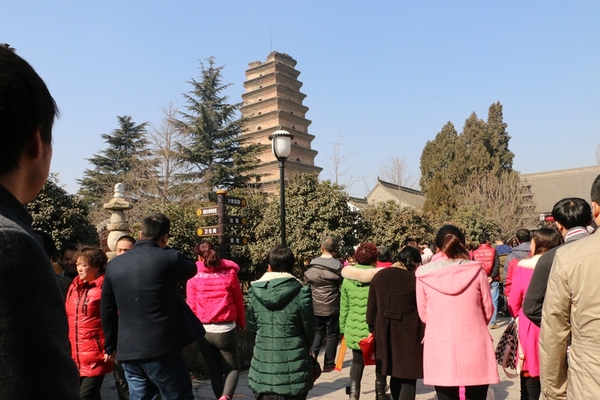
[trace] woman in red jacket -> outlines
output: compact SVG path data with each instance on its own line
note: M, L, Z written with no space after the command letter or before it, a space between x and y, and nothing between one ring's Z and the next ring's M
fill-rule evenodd
M105 374L112 372L113 368L113 359L104 352L104 335L102 330L100 304L101 294L104 277L102 273L107 261L107 257L101 249L94 247L83 247L77 251L76 266L78 275L74 279L67 293L66 306L69 328L69 335L72 357L78 367L80 376L80 393L83 400L97 400L101 398L100 391Z
M237 274L240 267L233 261L220 259L211 242L207 240L203 240L195 246L194 253L197 258L198 274L189 280L186 287L187 301L190 307L204 325L207 335L199 341L200 350L210 370L212 388L215 395L219 400L231 400L235 391L239 376L239 363L237 353L237 346L236 327L239 331L245 327L243 296Z

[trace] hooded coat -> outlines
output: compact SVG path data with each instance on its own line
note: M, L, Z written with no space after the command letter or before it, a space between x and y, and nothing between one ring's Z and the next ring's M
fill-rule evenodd
M252 283L249 292L249 300L247 312L247 325L249 330L256 333L255 344L248 377L249 386L254 393L270 393L285 396L295 396L305 394L313 387L312 367L310 348L314 340L315 322L310 288L301 284L298 280L289 273L267 272L259 280Z
M368 301L366 319L369 326L374 326L377 371L385 375L405 379L419 379L423 377L423 347L422 342L424 331L424 326L420 319L417 311L416 296L416 280L414 272L392 266L377 273L371 282Z
M369 293L369 286L372 279L379 270L372 266L357 264L353 266L347 266L342 269L342 275L344 279L342 286L340 313L340 332L345 335L347 347L354 350L360 350L359 341L369 335L369 329L366 320L367 305Z
M487 328L494 311L488 279L480 263L466 260L440 260L418 268L416 272L417 281L416 285L417 303L420 318L426 324L424 340L424 381L425 385L446 386L469 386L499 383L493 340Z

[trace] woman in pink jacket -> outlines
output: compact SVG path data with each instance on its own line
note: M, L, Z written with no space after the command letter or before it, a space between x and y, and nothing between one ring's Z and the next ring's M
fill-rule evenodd
M465 236L456 226L444 225L437 234L435 244L440 255L436 260L418 268L416 272L417 305L420 318L425 324L423 368L425 385L434 385L439 400L459 400L459 386L465 386L466 400L485 400L489 384L499 383L492 338L487 328L494 311L489 282L480 262L469 260L469 253L465 246Z
M214 394L220 400L231 400L235 391L239 376L239 364L237 352L237 346L236 327L239 331L245 327L243 296L237 274L240 267L233 261L220 259L212 243L206 239L196 245L194 253L197 258L198 274L186 282L187 301L190 307L204 325L207 334L199 343L200 350L210 370L211 383Z
M523 365L520 378L521 388L521 399L534 400L539 399L541 394L540 377L539 339L540 329L524 315L522 308L525 295L529 286L534 269L540 257L549 250L563 243L563 238L558 231L548 228L543 228L532 232L531 247L531 257L518 261L517 267L512 268L513 274L511 293L508 304L509 310L514 318L518 318L518 332L519 340L523 353Z

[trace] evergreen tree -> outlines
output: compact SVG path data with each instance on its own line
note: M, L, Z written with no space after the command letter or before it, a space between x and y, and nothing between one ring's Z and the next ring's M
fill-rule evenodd
M447 123L433 141L428 141L421 156L421 187L426 199L424 207L426 211L434 213L439 220L447 219L461 204L462 200L456 189L472 184L476 184L478 180L491 174L499 179L503 175L512 172L512 162L514 155L508 148L510 137L506 131L507 124L503 122L502 105L498 102L490 105L487 122L479 119L474 112L466 121L462 133L458 136L451 122Z
M87 206L78 196L68 194L66 190L60 186L56 175L51 174L40 193L35 200L27 205L28 210L32 216L33 220L32 225L34 229L41 230L49 234L54 240L57 246L67 242L88 244L95 245L99 245L99 237L95 226L90 223L89 216L89 210Z
M203 186L205 192L209 192L216 188L231 188L243 186L253 176L251 172L258 164L257 153L260 146L245 144L241 136L243 121L238 112L242 103L228 104L228 97L222 93L232 84L222 84L222 71L225 66L215 67L215 58L211 57L207 60L207 65L201 62L200 80L191 79L192 91L184 95L187 104L185 112L180 112L181 118L178 122L178 127L187 137L187 143L178 145L182 161L189 165L188 172L179 175L180 182Z
M106 149L87 160L93 165L93 169L86 169L83 178L78 181L81 186L80 193L89 205L99 207L112 196L114 185L119 182L124 183L128 194L137 200L147 195L153 189L156 178L155 162L150 151L147 136L146 123L136 125L131 116L117 116L119 127L110 133L101 135L107 145Z
M424 211L446 216L457 206L453 190L454 185L458 182L457 171L457 163L454 162L457 150L458 136L456 129L452 123L448 122L436 136L433 141L428 141L425 146L420 159L421 178L420 183L421 189L425 196Z

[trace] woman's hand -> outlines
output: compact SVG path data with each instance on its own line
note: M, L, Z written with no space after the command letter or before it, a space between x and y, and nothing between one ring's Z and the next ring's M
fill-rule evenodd
M105 353L103 357L103 360L106 362L114 362L115 357L116 353L109 355Z

